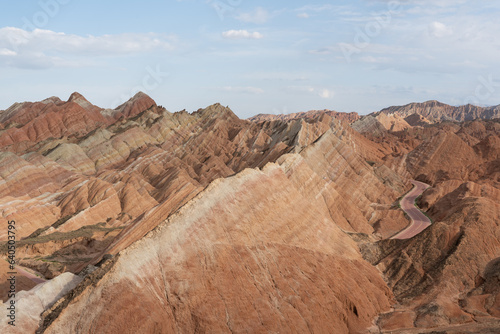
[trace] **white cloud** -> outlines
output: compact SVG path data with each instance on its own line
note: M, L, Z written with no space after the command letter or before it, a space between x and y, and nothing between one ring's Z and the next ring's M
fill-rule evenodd
M453 34L453 30L449 27L443 23L435 21L429 25L429 33L433 36L439 38L445 37L449 36Z
M6 48L0 48L0 56L15 56L17 53L16 52Z
M331 98L335 95L335 91L330 89L324 88L319 88L311 86L289 86L288 89L292 92L306 93L307 95L311 95L318 96L322 98L327 99Z
M12 45L15 47L20 48L24 46L33 50L41 51L48 50L57 51L67 53L91 53L104 55L130 53L149 51L153 49L173 49L172 41L175 39L169 36L151 33L128 33L112 35L91 36L93 35L82 36L39 29L30 32L17 28L10 27L0 28L0 45Z
M296 82L307 81L309 78L309 74L301 72L287 71L281 71L283 72L277 71L255 71L243 76L246 78L252 80L257 80L286 81L292 81Z
M246 13L243 13L237 16L236 17L237 20L244 22L259 24L261 24L265 23L270 19L271 15L264 8L260 7L259 7L254 10L254 11Z
M307 5L296 9L296 11L302 12L309 11L320 12L332 10L336 8L340 8L342 6L335 6L328 4L324 4L326 5Z
M310 15L304 12L305 13L301 13L297 14L297 17L300 18L307 19L311 16Z
M369 55L367 56L360 57L360 61L367 63L373 63L371 64L382 63L387 63L391 61L392 59L388 57L377 57Z
M227 86L222 88L224 91L231 92L239 93L254 94L260 94L264 93L264 90L260 88L254 87L241 87Z
M289 86L288 89L293 92L311 93L313 93L315 92L315 88L311 86Z
M250 32L246 30L230 30L222 33L223 38L234 39L259 39L264 38L262 34L258 32Z
M325 89L321 89L318 94L321 98L328 99L334 96L334 92L333 90Z
M37 29L30 31L12 27L0 28L0 55L7 55L12 56L7 65L14 67L31 68L46 68L56 66L66 66L72 63L80 63L71 59L93 56L117 56L150 52L156 50L170 50L174 49L175 38L171 36L151 33L126 33L122 34L94 36L90 35L83 36L47 30Z

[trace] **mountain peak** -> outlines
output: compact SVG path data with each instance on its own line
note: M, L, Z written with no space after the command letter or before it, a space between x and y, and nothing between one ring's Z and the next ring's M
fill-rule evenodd
M126 117L133 117L142 112L154 106L156 106L156 102L149 96L143 92L139 91L131 98L127 101L114 109L118 112L122 113Z
M51 103L57 104L60 103L62 103L62 102L59 97L53 96L48 98L47 98L39 102L46 104Z
M151 98L150 96L145 93L141 91L137 92L131 99L147 98Z
M198 114L202 117L211 118L221 118L232 119L230 118L240 119L234 113L228 106L225 107L219 103L215 103L215 104L209 106L204 109L199 109L199 110L194 113Z
M68 100L68 102L74 102L75 100L79 100L81 99L86 100L84 96L77 92L75 92L71 94Z
M95 111L99 111L101 108L98 107L89 102L84 96L77 92L73 92L75 93L72 93L67 102L69 103L71 102L75 103L79 105L86 110L90 112Z

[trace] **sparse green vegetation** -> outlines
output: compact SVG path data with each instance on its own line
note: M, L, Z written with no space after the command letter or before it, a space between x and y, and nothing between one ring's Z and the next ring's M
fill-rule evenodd
M34 232L28 236L22 239L30 239L38 237L40 234L44 232L48 229L49 229L49 226L45 226L47 227L40 228L38 229Z
M62 225L66 222L71 218L74 216L75 216L81 212L82 210L78 211L75 214L66 216L61 218L58 220L53 224L52 223L52 227L57 228Z
M68 232L56 232L46 235L39 236L41 232L35 237L29 237L21 240L17 242L17 247L20 247L24 245L30 245L42 243L46 243L52 241L60 241L73 239L81 237L86 237L91 238L94 233L99 231L106 232L110 232L119 229L123 229L123 227L118 227L108 228L104 227L106 223L97 223L99 224L84 226L77 230ZM0 246L0 252L3 253L7 251L7 242L3 242Z

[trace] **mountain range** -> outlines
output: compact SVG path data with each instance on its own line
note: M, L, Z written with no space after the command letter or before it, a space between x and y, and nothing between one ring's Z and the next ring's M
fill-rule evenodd
M26 276L19 276L19 305L25 308L14 333L109 333L124 332L159 333L249 332L346 333L496 333L500 327L500 107L453 107L434 101L390 108L365 116L322 109L289 115L258 115L247 120L239 119L230 108L217 103L191 113L186 111L170 112L142 92L113 110L97 107L75 92L65 102L55 96L42 101L17 103L0 113L0 220L4 226L13 219L16 223L18 265L48 281L38 285ZM426 230L408 240L390 239L410 224L397 202L411 187L412 178L431 185L416 202L434 222ZM2 255L7 253L7 229L0 229ZM8 283L0 284L1 299L7 300ZM0 331L8 330L2 322Z

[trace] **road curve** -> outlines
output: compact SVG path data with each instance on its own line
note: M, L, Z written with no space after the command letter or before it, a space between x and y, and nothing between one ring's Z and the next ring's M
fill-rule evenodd
M409 239L423 231L426 228L431 225L430 219L425 215L414 205L416 198L422 194L429 187L429 185L421 182L412 180L411 182L415 187L407 194L403 198L400 202L402 210L410 217L411 222L409 226L403 230L390 238L392 239Z

